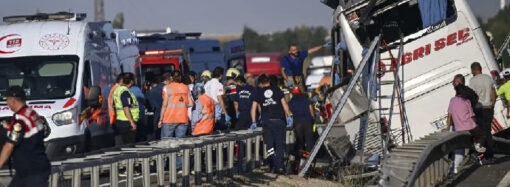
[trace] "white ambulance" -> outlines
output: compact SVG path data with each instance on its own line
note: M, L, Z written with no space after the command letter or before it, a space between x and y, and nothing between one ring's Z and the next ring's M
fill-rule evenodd
M368 43L383 31L382 39L387 45L381 45L381 62L386 70L391 69L391 57L397 58L398 52L397 47L400 36L399 32L403 32L404 48L403 56L405 105L412 135L412 139L417 139L445 127L445 121L449 102L455 93L452 85L453 75L460 74L465 76L467 85L472 77L470 67L473 62L480 62L484 73L493 77L496 83L499 78L499 70L493 54L485 35L466 0L422 1L415 0L375 1L364 0L345 8L338 8L334 18L337 30L343 34L347 45L349 55L356 68L361 61L363 48L368 48ZM505 117L506 112L500 97L498 98L495 107L495 111L492 126L493 134L509 127L510 123ZM391 126L393 138L400 142L402 137L399 110L395 108ZM359 131L359 120L351 119L355 121L346 122L345 127L353 142ZM381 85L382 95L391 95L393 84L388 85ZM393 80L393 75L390 71L386 73L381 80ZM385 99L382 104L387 107L390 105L390 99ZM377 133L366 137L377 136ZM391 28L399 28L392 31ZM380 141L372 141L376 144Z
M112 130L106 119L105 105L100 96L107 97L107 88L111 86L117 76L121 72L115 34L111 24L107 22L84 22L85 14L57 13L55 14L40 14L28 16L16 16L6 17L2 20L8 24L0 26L0 120L9 120L12 113L6 104L4 94L9 87L16 85L23 87L27 95L27 104L36 110L47 122L52 130L46 140L47 154L52 158L81 152L90 149L113 145Z

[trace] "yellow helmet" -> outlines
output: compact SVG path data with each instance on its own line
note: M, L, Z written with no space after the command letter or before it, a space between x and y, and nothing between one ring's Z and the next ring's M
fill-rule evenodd
M211 72L208 70L204 70L201 75L200 77L204 77L211 78Z
M239 74L240 76L240 71L238 69L234 68L229 68L226 73L227 78L228 77L232 77L234 78L238 76Z

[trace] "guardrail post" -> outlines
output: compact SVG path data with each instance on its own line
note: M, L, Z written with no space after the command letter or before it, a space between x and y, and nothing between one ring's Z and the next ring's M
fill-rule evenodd
M260 150L261 136L259 135L257 135L255 139L255 167L260 167Z
M54 187L58 187L59 177L59 173L57 172L58 173L54 173L50 175L50 185L48 186Z
M128 159L127 164L127 177L126 181L127 183L127 187L134 187L134 180L133 182L134 176L134 166L135 160L133 159Z
M206 179L208 183L212 183L213 179L213 175L212 152L212 144L208 144L206 147Z
M169 165L170 182L170 186L172 187L176 187L177 185L177 162L176 164L177 158L177 154L176 152L172 152L171 154L170 152Z
M190 150L186 148L186 149L183 150L183 163L184 161L182 168L182 185L183 187L187 187L190 186L190 180L189 176L190 172Z
M195 177L195 185L200 185L202 184L201 175L201 149L199 146L198 148L194 148L194 167Z
M164 185L164 157L161 153L160 155L157 155L156 164L157 169L157 173L158 187L163 187Z
M98 187L99 185L99 166L95 166L91 168L91 186L94 187Z
M253 167L252 164L253 164L252 157L252 149L253 151L252 147L253 143L252 145L252 139L251 137L246 139L246 154L247 172L250 173L251 173Z
M223 144L224 143L220 142L215 145L217 145L216 152L217 153L216 157L217 173L217 177L218 181L224 180L223 179L223 166L224 168L223 159Z
M235 141L233 140L232 140L228 142L228 169L227 173L228 177L232 177L233 175L234 156L235 152L234 154Z
M118 162L115 162L110 165L110 186L113 187L118 187Z
M146 187L150 187L151 183L150 174L150 157L147 157L142 159L142 166L143 186Z
M74 169L72 172L72 186L75 187L80 187L81 185L81 169Z

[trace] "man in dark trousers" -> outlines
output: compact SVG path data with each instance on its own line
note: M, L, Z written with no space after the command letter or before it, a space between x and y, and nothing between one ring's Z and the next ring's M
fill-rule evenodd
M325 47L327 47L331 44L328 42L323 45L314 47L307 50L299 50L297 44L290 44L289 47L288 55L284 56L281 60L280 67L281 65L281 72L282 76L286 82L289 87L295 86L298 87L302 90L306 90L304 80L303 65L305 60L308 55L316 52Z
M162 97L163 93L162 94L163 87L169 83L171 79L171 74L168 72L163 74L162 78L160 79L164 80L159 83L147 93L147 100L154 114L153 119L151 123L152 127L152 132L148 134L147 140L159 140L160 138L160 130L157 126L160 119L160 115L162 103L163 101Z
M284 159L285 147L286 131L286 127L290 127L292 124L292 115L289 110L289 108L282 92L276 85L270 85L270 78L265 74L263 74L258 78L260 87L256 94L255 101L252 102L251 113L252 124L250 129L254 129L257 127L256 122L256 110L260 104L261 110L261 123L263 126L263 137L267 147L267 155L273 166L273 171L279 174L285 174Z
M26 96L24 90L18 86L13 86L6 92L7 104L14 113L9 124L4 121L2 123L3 127L7 129L8 133L7 141L3 147L0 156L0 169L7 162L10 156L12 156L13 162L13 166L16 172L9 186L23 187L38 186L48 186L48 181L51 169L50 167L50 163L45 153L44 140L44 123L38 114L26 105Z
M300 154L299 155L303 158L308 158L313 147L315 143L315 140L313 132L313 125L314 111L310 100L307 96L302 94L301 90L296 86L292 91L293 96L289 103L291 111L294 115L294 127L296 134L296 140L297 145L296 146Z
M115 139L116 145L122 145L132 143L134 143L136 139L136 135L137 123L139 119L139 115L140 111L138 102L135 95L128 89L134 85L134 73L122 73L122 81L120 85L115 90L113 94L113 104L115 109L116 117L116 121L113 127L117 135Z

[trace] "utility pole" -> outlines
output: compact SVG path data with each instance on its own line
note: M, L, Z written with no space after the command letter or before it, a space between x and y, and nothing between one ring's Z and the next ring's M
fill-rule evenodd
M94 0L94 21L103 21L105 20L104 13L104 1L102 0Z
M505 7L505 0L500 0L500 10L503 10Z

